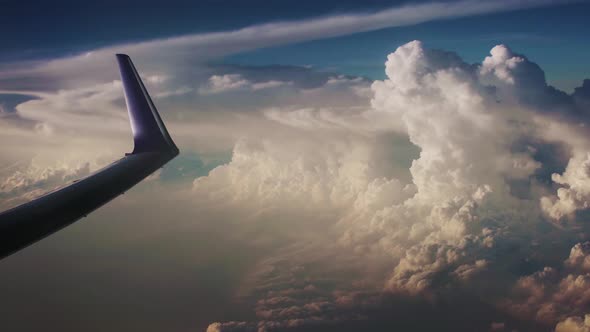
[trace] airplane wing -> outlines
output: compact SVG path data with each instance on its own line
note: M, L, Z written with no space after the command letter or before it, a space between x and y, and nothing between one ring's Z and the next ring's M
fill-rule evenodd
M124 88L127 107L134 139L134 150L123 158L83 179L24 204L6 211L0 214L0 259L28 246L80 219L125 192L178 155L179 151L167 131L130 58L123 54L116 54Z

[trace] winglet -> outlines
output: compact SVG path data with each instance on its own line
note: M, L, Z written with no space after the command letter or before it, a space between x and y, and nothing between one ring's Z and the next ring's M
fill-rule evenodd
M136 154L146 152L165 152L178 154L178 149L170 136L155 107L138 73L129 56L124 54L116 54L119 65L121 76L124 88L127 107L134 138L134 149L132 154Z

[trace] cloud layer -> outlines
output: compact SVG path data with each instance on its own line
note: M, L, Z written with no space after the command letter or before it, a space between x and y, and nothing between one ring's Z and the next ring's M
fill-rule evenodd
M197 197L244 208L254 219L287 232L297 231L307 242L298 241L280 255L262 264L254 278L254 296L261 297L257 308L258 322L212 323L210 330L269 330L338 323L341 315L354 319L340 304L344 301L360 312L366 304L355 295L379 292L392 296L445 297L449 289L460 291L467 289L488 299L488 303L516 319L531 321L530 330L538 323L547 330L569 316L582 315L588 311L588 275L584 268L586 244L576 244L564 264L558 256L543 262L544 241L555 236L568 240L557 245L562 253L570 248L577 229L588 227L576 218L575 213L586 209L583 186L588 173L583 170L587 147L585 126L579 126L580 117L571 117L573 96L555 92L546 82L537 65L503 45L495 46L481 65L469 65L452 53L425 49L421 42L415 41L400 47L387 58L386 66L387 80L371 83L371 108L340 110L334 115L320 109L294 110L274 110L266 115L272 120L307 133L294 142L285 134L262 140L242 140L235 146L231 162L212 171L208 177L196 179L193 189ZM407 135L408 141L401 146L387 145L393 155L408 145L416 146L420 151L409 166L410 178L387 166L392 161L381 157L376 137L385 132ZM387 119L388 123L368 130L365 123L348 123L349 115L356 112L356 117ZM568 146L570 153L569 161L538 152L552 146ZM539 260L536 264L558 264L527 275L525 262ZM544 167L561 163L561 174L555 172L546 183ZM530 96L553 101L540 107ZM303 236L305 231L322 234L321 238ZM307 271L301 282L293 271ZM517 256L511 253L515 246L521 248ZM328 114L340 121L325 121ZM486 280L495 282L493 287L485 287Z
M495 46L480 64L467 64L455 53L429 49L417 40L394 49L385 62L386 80L375 81L294 67L197 66L187 76L167 67L141 73L162 111L171 130L183 151L197 154L200 163L172 163L165 178L160 172L136 190L136 198L123 197L113 214L140 213L148 230L145 238L215 229L215 240L199 237L199 241L221 250L220 258L191 241L184 249L182 266L227 259L241 268L224 289L232 290L230 303L239 303L243 310L205 319L209 331L340 330L353 326L358 330L430 324L456 330L587 331L586 315L590 313L590 261L587 216L590 192L587 117L587 81L570 96L548 85L541 67L504 45ZM3 147L0 188L3 202L17 202L86 174L109 161L129 146L120 82L107 74L84 84L67 73L97 58L91 55L41 64L32 70L3 75L59 75L59 91L29 85L30 100L19 102L9 116L0 117L4 139L22 143L23 149ZM279 23L220 35L189 37L136 45L129 49L145 57L156 43L173 46L178 55L212 39L216 55L236 51L227 42L257 33L267 46L292 29L295 40L333 36L332 28L344 25L357 32L383 27L397 17L405 25L441 16L450 7L459 6L454 15L466 15L546 3L498 2L468 2L421 5L418 16L406 17L406 8L359 16L328 18L307 23L315 27L311 36L306 25ZM229 154L224 163L202 176L203 164ZM480 312L471 318L463 316L455 307ZM49 156L68 151L59 163ZM159 208L154 191L166 197ZM168 183L168 179L176 176L184 181ZM234 261L243 254L245 263ZM187 287L199 287L187 280Z

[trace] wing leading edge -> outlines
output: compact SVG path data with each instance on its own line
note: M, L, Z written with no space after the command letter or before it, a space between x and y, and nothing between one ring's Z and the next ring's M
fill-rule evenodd
M179 151L169 134L156 109L131 60L127 55L117 54L134 141L134 151L123 158L87 177L22 205L0 213L0 259L28 246L80 219L110 201L135 185L178 155Z

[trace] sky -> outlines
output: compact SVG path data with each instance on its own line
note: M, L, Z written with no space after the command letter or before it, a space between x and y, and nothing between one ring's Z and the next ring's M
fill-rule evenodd
M219 1L46 2L0 1L0 44L0 209L7 209L96 171L132 150L132 140L114 53L130 54L181 153L177 158L126 193L79 222L0 262L0 328L12 331L64 330L221 331L525 331L586 332L590 330L590 227L588 223L590 191L590 76L587 16L589 1L512 0L390 1Z
M71 55L109 45L198 33L236 29L255 24L354 13L368 13L404 5L428 2L390 1L282 1L278 2L258 1L176 1L171 5L158 1L145 1L86 3L75 1L34 3L36 15L26 14L31 5L28 1L3 1L3 19L0 25L1 31L18 31L3 35L3 50L0 59L6 61L17 59L43 59ZM433 48L441 48L459 53L469 62L478 62L495 44L508 43L533 59L544 68L551 83L570 92L581 83L580 71L585 69L585 60L590 54L590 47L584 42L589 30L586 22L587 2L573 1L559 6L546 6L496 14L468 16L460 19L436 21L394 29L386 29L357 34L347 34L339 38L315 40L278 47L271 47L236 54L218 61L251 65L285 64L296 65L311 65L323 69L334 69L344 73L379 79L383 79L383 55L399 44L416 39L426 42Z

